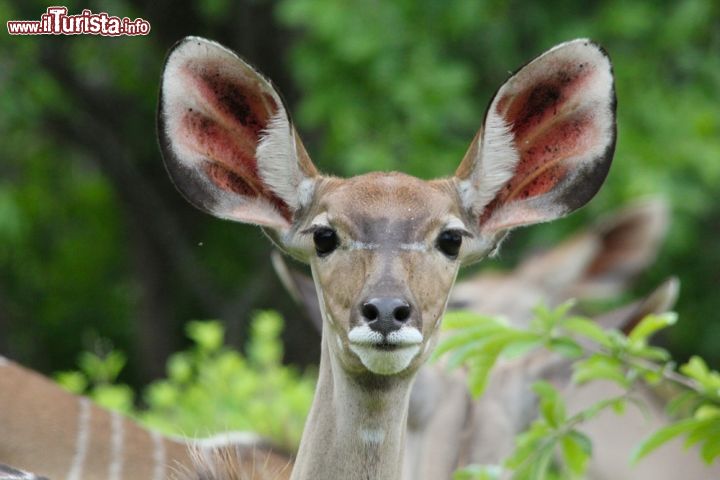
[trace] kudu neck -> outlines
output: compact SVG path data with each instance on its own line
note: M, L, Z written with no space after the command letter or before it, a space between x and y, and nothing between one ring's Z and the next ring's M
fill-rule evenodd
M371 479L400 480L403 460L404 443L410 392L414 375L384 376L365 373L359 374L347 372L336 357L331 354L328 335L323 333L318 383L312 406L306 424L291 480L300 480L341 478L349 480Z

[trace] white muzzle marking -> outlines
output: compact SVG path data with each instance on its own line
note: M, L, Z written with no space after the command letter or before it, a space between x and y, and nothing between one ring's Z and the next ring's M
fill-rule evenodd
M350 348L359 358L365 367L372 372L381 375L390 375L398 373L406 369L415 356L419 353L423 339L422 335L416 328L403 326L398 330L392 332L385 337L381 334L373 330L368 325L363 325L354 328L349 332L348 337ZM385 349L380 346L384 347L389 345L395 347L392 349Z

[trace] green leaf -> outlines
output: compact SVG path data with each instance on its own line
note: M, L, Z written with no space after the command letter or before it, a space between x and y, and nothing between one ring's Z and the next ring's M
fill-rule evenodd
M703 359L697 356L693 356L688 362L680 367L680 371L687 376L697 381L702 386L706 393L716 398L720 398L720 374L715 371L711 371Z
M616 398L609 398L598 401L577 414L581 416L584 422L597 416L601 412L609 408L618 413L621 413L625 410L627 401L628 401L627 397L620 397Z
M560 443L563 456L566 464L571 472L575 475L580 476L584 474L587 467L588 460L590 459L592 451L592 442L587 436L575 430L562 437Z
M498 465L470 465L468 466L456 471L453 475L453 480L499 480L502 478L503 468Z
M674 312L667 312L659 315L649 315L642 319L633 329L628 336L631 342L644 342L652 335L658 331L673 325L677 322L677 314Z
M186 329L187 334L196 344L201 351L211 352L220 349L223 343L224 331L222 324L218 321L192 321L187 324Z
M90 381L94 383L113 383L126 363L126 358L124 354L118 351L110 351L108 354L100 355L90 352L82 352L78 361L80 368L87 376Z
M694 410L696 404L701 401L702 397L695 391L688 390L682 392L674 397L667 405L666 410L670 416L680 416L682 411L683 412L690 410Z
M553 309L549 309L543 304L537 305L533 311L535 315L530 324L532 330L545 335L550 335L553 330L562 323L564 318L575 303L575 301L571 299Z
M493 323L490 322L468 328L440 342L432 356L433 361L449 351L478 340L483 341L493 335L512 330L507 327L498 323Z
M716 419L716 418L720 420L720 405L713 405L707 404L699 407L694 414L694 418L701 420Z
M84 394L88 386L88 381L86 377L82 372L74 371L68 371L66 372L61 372L55 375L55 380L65 389L72 393L79 395Z
M662 428L655 432L645 439L636 447L631 456L631 463L635 464L641 459L653 451L674 438L678 436L691 431L698 426L699 421L693 418L680 421Z
M661 373L653 371L643 371L642 376L643 380L649 385L656 385L662 382L664 378Z
M534 383L532 389L539 396L540 402L540 411L542 418L544 418L550 426L556 428L564 422L566 418L566 411L564 402L558 391L549 383L544 381L539 381Z
M101 406L107 409L124 413L128 413L132 411L134 394L128 385L99 385L93 392L92 397L95 402Z
M167 362L167 366L168 376L175 381L182 383L184 383L191 380L192 372L192 367L189 356L185 352L181 352L172 355Z
M713 434L707 438L705 443L701 449L701 455L703 459L706 463L711 464L716 458L720 457L720 427Z
M630 349L632 354L655 362L668 362L671 358L670 352L660 347L649 346L643 343L637 343L631 345Z
M500 350L493 352L487 352L474 358L470 370L468 382L472 396L478 397L484 393L491 371L500 353Z
M548 343L548 348L553 351L559 353L568 358L578 358L582 356L584 352L583 348L575 341L569 338L564 337L562 338L553 338Z
M518 340L514 341L508 345L506 347L502 353L503 358L509 359L522 357L531 351L543 345L543 338L537 334L531 333L532 337L529 337L525 340Z
M610 406L614 412L618 415L621 415L625 413L627 403L624 398L620 398L610 403Z
M555 449L555 444L554 442L540 449L537 460L529 464L529 480L543 480L547 477Z
M604 347L609 348L611 343L607 332L593 321L582 317L571 317L563 322L562 326L567 330L585 337L595 342Z
M720 418L716 419L712 417L699 419L696 417L698 424L689 432L687 434L685 442L685 446L688 447L699 443L703 443L712 437L720 431Z
M592 380L604 379L612 381L624 388L629 387L630 383L626 377L624 371L624 366L620 361L612 357L600 354L596 354L584 360L574 363L573 383L582 384Z
M517 436L516 441L516 448L510 457L506 459L505 463L506 467L518 470L526 464L534 462L540 446L546 442L554 442L553 431L545 421L541 420L535 420L528 429Z

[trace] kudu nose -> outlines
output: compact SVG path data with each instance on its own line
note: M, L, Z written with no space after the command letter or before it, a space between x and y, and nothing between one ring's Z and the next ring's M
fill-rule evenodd
M399 298L387 297L378 297L369 300L362 304L361 309L362 316L367 322L369 327L373 330L385 335L391 332L399 329L409 320L411 312L411 306L404 300Z

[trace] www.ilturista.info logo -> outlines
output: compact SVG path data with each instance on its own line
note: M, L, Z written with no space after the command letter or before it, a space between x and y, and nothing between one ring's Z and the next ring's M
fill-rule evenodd
M12 35L74 35L83 34L109 36L120 36L125 35L129 36L149 34L151 27L149 22L141 18L132 20L126 17L122 18L102 12L96 14L87 9L76 15L68 15L68 8L60 6L47 7L46 13L41 15L41 20L23 20L7 21L8 33Z

